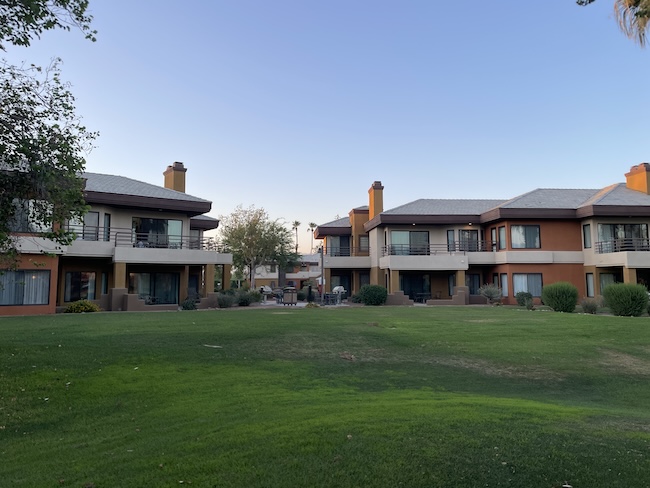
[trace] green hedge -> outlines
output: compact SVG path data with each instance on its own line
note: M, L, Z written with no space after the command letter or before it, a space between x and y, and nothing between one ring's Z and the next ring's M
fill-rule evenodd
M615 315L620 316L639 316L646 312L648 307L648 292L644 285L636 284L630 284L619 283L608 285L602 292L606 307L610 308L611 312Z
M363 285L358 294L358 298L360 303L367 305L377 306L382 305L386 302L387 298L387 288L377 285Z
M566 282L556 282L543 287L541 299L542 303L552 308L554 311L559 312L572 313L575 309L579 295L577 287L570 283Z

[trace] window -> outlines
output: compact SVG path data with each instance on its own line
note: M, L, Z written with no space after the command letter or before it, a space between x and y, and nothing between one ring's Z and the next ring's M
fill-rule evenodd
M65 302L70 302L84 299L91 300L95 299L95 272L66 272L65 276L64 299Z
M429 235L428 231L391 231L391 255L424 255L429 254Z
M461 251L479 251L479 237L478 230L459 230L459 241Z
M49 305L50 281L50 270L29 270L9 271L7 270L0 274L0 305Z
M14 199L12 203L14 207L14 214L12 219L8 221L9 231L19 233L34 233L51 231L51 226L40 222L34 222L33 216L36 211L40 213L48 212L48 208L36 208L39 206L46 206L48 205L38 201Z
M369 251L369 236L365 235L361 235L360 237L359 235L359 251L362 253L368 253Z
M648 250L649 246L648 237L648 228L647 224L598 224L598 236L600 252L612 252L642 250Z
M448 277L448 290L449 296L453 296L454 294L454 289L456 286L456 275L451 273Z
M104 216L103 241L110 241L111 216L110 214L106 213L105 212Z
M535 273L531 274L519 274L515 273L513 276L513 292L515 295L520 292L529 292L535 297L540 297L542 290L542 274Z
M350 256L350 236L328 236L327 239L327 254L331 256Z
M182 239L182 220L164 219L142 218L134 217L132 221L132 227L137 243L142 243L142 247L176 248L181 247Z
M511 242L512 248L519 249L529 249L540 248L540 227L537 225L511 225Z
M479 293L478 291L480 287L480 275L476 274L466 274L466 285L469 289L469 295L478 295Z
M588 249L592 247L591 232L590 224L587 224L583 225L583 245L585 249Z
M69 221L67 225L69 231L75 232L77 240L97 241L99 236L99 212L89 211L84 215L82 219L74 219ZM110 214L109 216L109 228L110 226ZM104 235L101 237L106 240Z
M604 289L609 285L612 284L616 283L616 275L612 273L602 273L599 275L600 281L600 293L602 294Z
M499 235L498 246L498 250L503 250L507 248L506 235L506 227L502 226L498 228Z
M497 230L496 228L492 228L490 229L491 241L491 249L494 253L497 249Z
M129 273L129 294L137 294L148 304L177 304L179 299L179 273Z
M595 296L594 285L594 277L593 273L587 273L586 276L586 288L587 296L589 297L593 297Z
M201 242L203 235L203 231L199 229L190 229L190 239L189 246L190 244L190 249L200 249L201 247Z
M359 275L359 287L370 284L370 274L366 272L360 272Z
M447 230L447 243L448 251L451 252L457 251L456 250L455 236L455 232L452 228L452 230Z
M507 274L501 274L500 276L501 286L502 296L504 297L508 297L508 283Z

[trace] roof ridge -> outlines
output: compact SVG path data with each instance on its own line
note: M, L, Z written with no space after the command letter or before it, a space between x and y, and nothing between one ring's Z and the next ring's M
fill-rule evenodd
M622 183L614 183L597 191L593 196L581 204L581 208L583 206L592 205L603 199L608 194L615 190L617 188L624 184Z

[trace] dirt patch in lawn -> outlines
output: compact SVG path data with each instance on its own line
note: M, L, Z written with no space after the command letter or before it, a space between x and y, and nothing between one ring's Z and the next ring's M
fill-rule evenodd
M511 366L500 365L479 359L458 357L451 356L431 359L428 362L441 365L466 369L485 375L512 378L528 379L538 381L560 381L564 379L564 376L554 371L543 368L533 367Z
M603 366L610 369L627 374L646 376L650 376L650 361L645 359L641 358L625 353L609 350L602 350L603 357L599 363Z

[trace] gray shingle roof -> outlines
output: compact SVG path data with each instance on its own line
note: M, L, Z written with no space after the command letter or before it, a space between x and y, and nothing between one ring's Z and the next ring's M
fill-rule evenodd
M351 225L349 217L344 217L346 218L342 218L317 226L322 228L325 227L351 227Z
M606 188L596 193L589 201L585 202L585 205L597 205L620 206L650 206L650 195L637 191L628 189L624 183L619 183Z
M128 195L173 200L209 203L209 201L184 193L121 176L92 173L85 173L81 176L86 179L86 190L99 193L106 193L120 195Z
M501 208L534 209L576 209L584 205L586 202L600 191L595 189L536 189L507 201L500 205Z
M394 215L478 215L499 205L505 202L502 200L494 200L490 199L482 200L458 199L420 199L401 206L382 212L383 214Z

